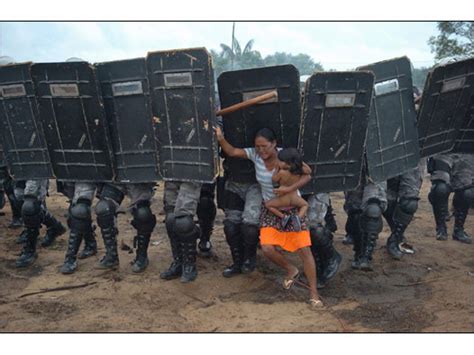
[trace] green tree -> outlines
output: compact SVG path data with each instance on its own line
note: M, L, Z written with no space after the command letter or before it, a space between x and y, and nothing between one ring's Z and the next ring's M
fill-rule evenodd
M309 55L300 53L301 54L293 55L291 53L279 52L275 53L264 58L264 64L267 66L278 65L291 64L295 66L298 70L300 75L310 75L317 71L323 71L324 69L320 63L315 63L313 59Z
M453 22L438 22L437 27L440 33L436 36L431 36L428 42L431 47L431 51L435 54L435 59L438 60L455 56L470 56L474 55L474 22L451 21Z
M253 50L254 39L249 40L242 51L239 41L234 37L234 43L233 48L225 44L220 44L221 48L221 56L225 59L227 59L231 67L230 69L237 70L242 69L253 68L263 66L263 61L260 52Z
M428 73L431 69L430 67L423 67L419 68L413 68L412 71L412 75L413 85L417 87L422 91L424 88L425 83Z

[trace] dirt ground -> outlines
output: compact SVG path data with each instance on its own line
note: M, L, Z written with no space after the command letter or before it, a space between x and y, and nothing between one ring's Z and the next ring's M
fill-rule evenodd
M231 263L230 255L223 233L222 214L219 210L213 237L215 256L210 259L198 258L199 277L191 284L181 284L179 280L167 281L159 279L159 272L167 268L171 260L170 249L161 215L149 247L150 265L144 273L137 275L131 272L130 263L134 255L126 251L120 251L121 268L117 271L96 270L95 266L105 250L99 238L99 255L80 261L76 274L65 276L57 271L63 260L68 238L63 236L49 249L39 248L39 257L34 265L24 270L15 270L14 263L22 248L14 242L19 231L6 228L11 216L9 209L5 208L6 215L0 218L0 332L474 332L474 245L467 245L451 240L443 242L435 240L433 217L427 195L431 183L425 179L418 212L405 234L416 248L416 254L406 256L400 261L391 261L385 249L388 230L386 225L381 234L376 248L373 272L352 271L350 267L352 248L342 244L346 216L342 210L343 194L331 194L339 228L335 235L335 246L344 257L340 271L330 284L320 292L326 306L323 310L313 311L305 302L308 296L306 289L295 287L289 291L282 290L281 284L283 273L265 260L259 251L258 270L250 275L243 275L228 279L221 276L222 269ZM53 192L48 200L49 209L65 223L66 198ZM133 229L129 224L130 214L120 214L119 218L120 240L131 247L133 238ZM162 189L158 188L152 207L157 214L162 208ZM64 286L84 286L79 288L28 295L42 290ZM468 232L474 235L474 214L472 209L465 226ZM297 256L291 255L292 259L301 266ZM451 232L453 220L448 223Z

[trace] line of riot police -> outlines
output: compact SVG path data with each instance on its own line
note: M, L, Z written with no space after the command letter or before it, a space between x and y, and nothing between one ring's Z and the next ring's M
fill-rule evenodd
M98 267L112 269L119 265L117 245L117 214L126 194L130 199L136 256L131 269L135 272L144 272L149 262L147 251L157 220L150 207L156 181L165 181L164 198L165 222L173 259L169 268L160 275L167 280L180 277L183 283L197 278L196 257L197 249L209 257L212 247L210 240L216 211L214 194L216 184L218 207L225 211L224 232L234 263L222 272L226 278L256 269L261 198L253 167L249 162L224 157L221 171L217 146L212 128L216 123L214 96L214 76L210 54L203 48L181 50L151 52L144 58L90 64L77 58L60 63L1 63L0 70L0 125L4 159L2 179L17 225L22 217L24 247L16 266L24 267L34 263L39 232L42 224L49 227L45 246L65 232L64 227L47 211L45 202L48 180L54 178L70 202L68 214L69 240L62 273L74 273L78 259L94 255L97 251L92 215L93 199L98 196L95 212L106 251ZM333 245L334 230L329 193L339 191L346 193L348 243L354 244L353 269L371 270L373 253L385 217L391 229L387 244L388 253L398 260L407 251L404 233L416 210L421 185L422 159L430 156L433 186L429 197L436 219L437 239L446 239L447 197L454 190L455 226L454 239L468 243L472 240L463 229L468 210L474 202L473 134L474 58L438 66L429 74L418 113L415 108L410 59L402 57L368 65L349 72L315 73L307 80L302 98L297 68L289 65L225 72L217 80L221 107L227 107L272 91L277 91L276 97L224 116L222 120L224 135L232 145L240 148L252 146L255 133L264 126L275 131L279 147L298 147L313 170L313 180L301 191L309 204L308 218L318 274L318 286L323 287L337 272L342 258ZM439 156L446 153L456 154L450 161ZM77 255L83 239L86 248Z

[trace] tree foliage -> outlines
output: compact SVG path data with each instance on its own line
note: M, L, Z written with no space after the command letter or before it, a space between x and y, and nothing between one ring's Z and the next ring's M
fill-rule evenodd
M234 38L234 43L233 47L225 44L220 44L221 51L210 50L213 58L215 72L217 78L223 71L246 69L268 66L288 64L293 64L299 71L300 75L310 75L316 71L322 71L323 67L320 63L316 63L308 54L301 54L293 55L289 53L277 52L264 58L259 51L253 49L254 40L248 41L242 51L242 48L238 40Z
M437 27L440 33L436 36L431 36L428 42L431 47L431 51L435 54L435 59L439 61L442 59L457 56L470 56L474 55L474 22L451 21L453 22L438 22Z

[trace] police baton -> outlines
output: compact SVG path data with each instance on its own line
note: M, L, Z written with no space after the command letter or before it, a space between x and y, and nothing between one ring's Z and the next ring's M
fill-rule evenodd
M276 90L275 90L259 96L253 98L228 107L220 110L216 112L216 116L224 116L237 111L257 104L268 100L273 98L277 98L278 94Z

